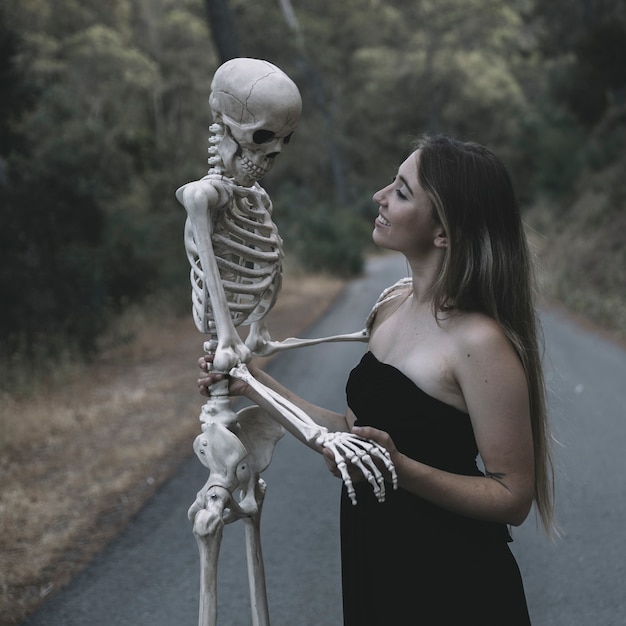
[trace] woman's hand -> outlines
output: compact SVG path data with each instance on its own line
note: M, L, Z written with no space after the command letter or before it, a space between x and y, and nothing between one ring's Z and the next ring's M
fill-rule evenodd
M233 378L223 373L219 373L210 371L210 367L213 362L214 355L210 354L206 354L198 359L198 365L205 374L198 379L197 382L201 395L209 397L209 387L219 381L229 379L229 395L234 396L245 396L250 390L247 384L239 379ZM251 368L249 368L250 372L254 375Z
M368 426L353 426L351 432L356 435L365 439L371 440L377 443L381 446L386 449L393 462L394 456L400 454L397 449L394 442L391 437L387 432Z

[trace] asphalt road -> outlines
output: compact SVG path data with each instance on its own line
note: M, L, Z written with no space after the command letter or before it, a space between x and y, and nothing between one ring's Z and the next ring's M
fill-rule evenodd
M626 511L626 351L598 335L584 330L554 311L543 314L547 347L546 366L555 435L560 443L556 450L559 517L564 534L561 539L549 544L532 516L515 531L513 548L523 573L533 626L626 626L626 534L623 528ZM124 532L101 553L66 589L50 599L22 626L191 626L198 622L199 563L197 548L185 513L206 479L206 469L193 456L141 511ZM328 474L319 456L287 435L277 445L272 463L264 475L269 488L263 510L262 539L272 626L340 626L341 602L338 526L339 481ZM359 343L336 343L290 351L273 362L268 370L300 394L332 409L343 410L345 378L366 347ZM402 259L393 256L372 260L365 277L351 282L335 307L306 334L317 337L360 329L371 306L382 289L407 273ZM251 625L242 523L235 523L225 528L218 571L219 625L227 626Z

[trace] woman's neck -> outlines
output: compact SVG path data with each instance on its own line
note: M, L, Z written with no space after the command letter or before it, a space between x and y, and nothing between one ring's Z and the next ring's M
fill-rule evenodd
M432 306L433 296L432 291L439 266L439 263L429 262L423 262L417 263L407 259L411 270L412 282L412 299L414 304L418 306Z

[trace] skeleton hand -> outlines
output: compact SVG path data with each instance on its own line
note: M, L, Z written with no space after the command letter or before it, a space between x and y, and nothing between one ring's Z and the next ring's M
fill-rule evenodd
M390 474L392 479L393 488L397 490L397 478L394 466L386 449L372 440L368 440L351 433L339 432L328 432L319 436L316 443L332 453L335 462L340 475L346 487L348 495L353 505L357 502L352 480L346 463L349 462L362 473L365 479L370 483L379 502L385 501L385 483L383 475L376 464L376 460L383 463L385 467Z
M273 409L271 413L285 428L318 451L320 448L330 451L345 484L352 503L356 505L356 497L351 477L347 467L347 460L360 471L372 486L379 501L383 501L385 496L384 478L378 467L381 463L389 473L394 487L397 488L397 478L394 466L390 456L386 449L375 441L364 438L354 433L338 432L331 432L318 424L300 408L270 388L264 385L251 375L244 363L230 370L230 376L245 382L265 400Z

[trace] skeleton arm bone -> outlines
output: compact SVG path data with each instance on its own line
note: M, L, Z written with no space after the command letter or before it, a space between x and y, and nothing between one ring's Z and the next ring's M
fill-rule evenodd
M306 347L328 342L341 342L356 341L365 342L369 341L371 330L377 313L380 307L399 296L400 289L410 283L410 278L404 278L382 292L370 312L366 320L365 326L361 331L318 338L300 338L290 337L280 341L272 341L264 323L257 326L253 324L246 343L255 355L266 357L281 351L301 347Z
M216 182L205 178L182 186L176 191L176 197L187 210L189 231L193 234L193 242L185 242L188 249L194 247L200 261L200 268L193 268L202 272L203 288L207 289L212 308L218 344L215 355L214 366L218 371L227 371L237 363L249 361L250 351L240 339L233 324L212 244L213 220L211 213L224 207L230 200L227 190ZM209 332L209 328L198 328L203 332Z
M230 371L230 375L245 382L257 393L259 404L267 411L286 429L313 449L319 452L323 449L329 449L332 453L352 503L356 503L355 491L347 467L347 461L357 467L372 486L375 494L379 501L383 501L385 497L385 486L383 477L374 460L382 462L392 478L394 489L397 488L397 478L394 467L387 451L376 443L346 432L332 432L316 423L305 411L273 389L264 385L250 374L245 364L241 364Z
M255 355L266 357L281 351L301 347L306 347L328 342L341 342L356 341L367 342L369 338L369 332L367 328L357 332L337 335L321 338L313 338L309 339L290 337L280 341L274 341L269 338L269 333L264 338L262 333L263 327L253 327L246 342L247 345L252 348Z

